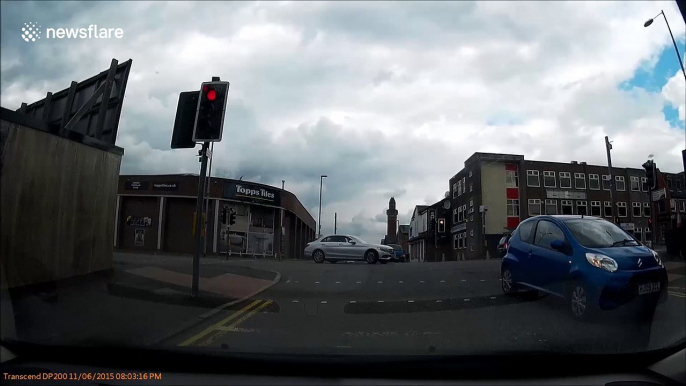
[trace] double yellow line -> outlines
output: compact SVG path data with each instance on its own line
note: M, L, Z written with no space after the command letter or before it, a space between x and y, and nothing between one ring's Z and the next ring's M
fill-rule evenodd
M272 303L271 301L256 300L217 323L209 327L203 331L193 336L180 344L178 346L191 346L208 335L216 331L232 331L238 325Z

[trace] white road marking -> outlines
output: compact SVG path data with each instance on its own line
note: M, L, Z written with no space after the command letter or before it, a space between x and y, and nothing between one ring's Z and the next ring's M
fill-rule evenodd
M299 283L299 281L295 281L295 283Z
M464 279L462 279L461 282L466 282L466 280Z
M403 281L399 281L400 285L401 284L405 283Z
M318 281L316 281L315 284L320 284L320 282Z
M483 279L481 279L480 282L485 282L485 280Z
M414 303L414 300L408 300L408 303Z
M336 284L340 284L342 282L338 281L337 280Z
M442 303L442 300L436 300L436 303Z
M351 303L355 303L357 302L353 300L351 301L349 302Z
M380 300L376 302L380 303L384 303L384 301L382 300Z
M327 304L327 301L321 301L321 304Z
M495 296L491 296L490 299L496 299L496 297Z
M440 283L445 283L445 280L441 280Z
M465 298L464 301L467 302L471 300L469 298Z
M291 302L295 303L298 303L298 300L294 300Z
M356 284L361 284L361 281L357 281Z
M424 281L420 281L420 283L424 283Z
M382 284L382 281L379 281L376 283L381 284Z
M291 282L290 278L289 281L288 279L286 283L290 283Z

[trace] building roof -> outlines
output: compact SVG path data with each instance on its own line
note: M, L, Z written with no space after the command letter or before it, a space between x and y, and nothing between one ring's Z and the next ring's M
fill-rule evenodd
M400 233L409 233L409 225L399 225L398 229Z

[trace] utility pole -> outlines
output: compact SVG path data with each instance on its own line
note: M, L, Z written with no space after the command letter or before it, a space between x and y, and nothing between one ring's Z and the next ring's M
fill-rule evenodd
M611 151L612 147L607 135L605 137L605 142L607 155L609 176L610 178L610 189L611 207L611 211L613 223L617 223L617 220L615 214L617 211L615 200L615 180L613 174L610 149Z
M335 212L334 215L334 234L337 234L337 212Z
M205 197L205 208L204 213L206 213L204 224L207 230L207 226L209 214L209 198L211 179L212 164L213 154L213 150L214 142L212 142L210 146L209 164L209 168L207 178ZM207 246L208 238L206 234L204 240L203 253L205 257L207 254ZM215 223L215 227L217 226Z

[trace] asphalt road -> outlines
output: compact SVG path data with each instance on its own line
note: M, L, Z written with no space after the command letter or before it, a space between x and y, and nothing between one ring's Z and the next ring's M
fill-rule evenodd
M651 322L644 324L632 321L630 309L606 313L599 322L581 323L572 319L563 300L550 296L534 298L504 296L500 290L499 260L438 263L398 263L369 265L364 263L316 264L310 261L218 260L212 264L277 271L281 273L280 282L253 298L219 313L208 320L160 344L164 346L180 346L251 352L313 352L344 354L363 353L367 354L412 353L489 354L508 351L612 353L660 348L684 338L686 329L686 299L684 277L670 281L670 294L666 302L659 305Z

